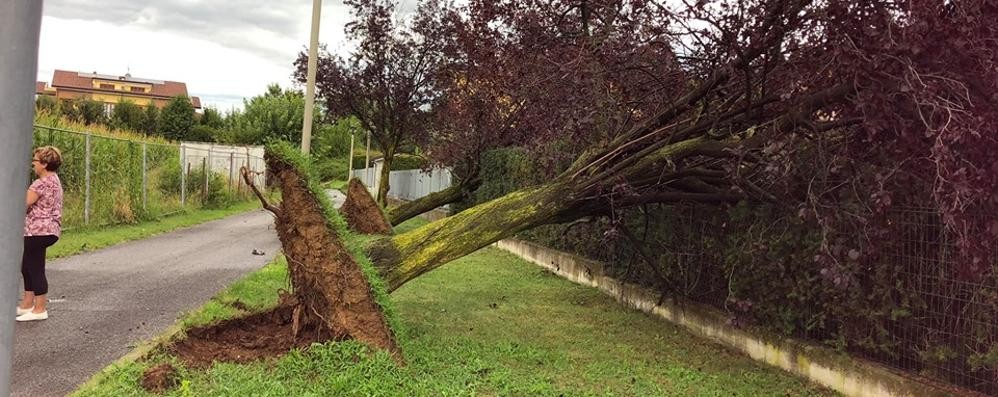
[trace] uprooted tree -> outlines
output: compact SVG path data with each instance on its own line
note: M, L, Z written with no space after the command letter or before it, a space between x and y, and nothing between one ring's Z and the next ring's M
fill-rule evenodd
M986 271L975 257L998 238L998 225L973 224L963 213L998 210L998 137L998 75L996 47L998 7L987 1L828 2L799 0L760 0L732 3L703 1L672 12L653 1L582 0L553 2L473 1L456 12L486 26L499 26L511 45L530 40L530 33L549 28L575 40L578 59L521 58L522 62L557 63L562 73L548 76L552 82L591 72L581 83L592 86L587 95L601 95L589 115L578 120L561 119L555 124L528 123L524 117L514 127L538 126L537 131L554 128L559 133L542 137L575 157L545 183L525 188L406 233L374 239L366 249L388 291L455 259L527 229L644 204L685 201L720 203L755 200L799 207L819 219L820 226L833 231L841 221L874 220L898 195L930 193L948 227L956 231L967 260L955 271L972 278ZM343 250L325 243L306 246L284 238L324 232L317 226L281 225L314 208L315 194L272 155L268 155L286 199L275 212L290 262L316 265L292 278L297 294L305 294L301 310L328 320L362 307L337 305L340 284L309 281L312 276L324 281L335 268L323 269L321 257ZM619 70L602 67L586 52L614 39L614 34L635 34L652 52L671 55L649 68L636 66ZM539 119L563 115L544 106L546 99L570 98L542 82L523 99L497 96L499 104L530 104L523 111ZM600 27L629 16L636 6L668 20L666 34L656 28L600 35ZM822 204L837 197L838 189L851 189L868 196L866 212L842 215L825 213ZM852 182L817 191L795 182L812 180L820 174ZM933 186L910 186L901 174L935 174ZM647 89L644 102L622 94L626 80ZM815 156L810 167L795 168L792 157ZM623 114L595 112L604 103L615 103ZM844 254L827 245L828 261ZM605 79L606 70L634 75ZM316 217L307 224L321 225ZM617 103L623 97L634 103Z

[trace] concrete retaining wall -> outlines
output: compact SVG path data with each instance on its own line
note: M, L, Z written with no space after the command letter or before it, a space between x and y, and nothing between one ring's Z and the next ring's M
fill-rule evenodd
M713 308L693 303L669 299L659 302L659 294L638 285L622 282L607 276L601 263L524 241L508 239L494 244L499 248L510 252L576 283L597 288L629 306L663 318L686 328L695 334L712 339L747 354L753 358L794 373L837 391L847 396L882 397L948 396L953 395L941 388L903 377L880 365L849 357L826 348L755 331L751 334L727 324L727 316Z

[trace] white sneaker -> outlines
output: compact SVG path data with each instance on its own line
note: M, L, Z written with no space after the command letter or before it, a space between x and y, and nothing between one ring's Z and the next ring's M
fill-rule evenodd
M23 322L29 321L44 320L48 318L47 311L39 313L29 312L25 314L16 317L16 321Z
M20 316L24 314L29 313L34 309L32 308L23 309L18 306L17 305L16 315L19 316Z

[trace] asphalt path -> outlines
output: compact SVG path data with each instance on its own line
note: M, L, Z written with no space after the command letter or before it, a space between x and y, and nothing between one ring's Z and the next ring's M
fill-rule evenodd
M280 249L270 213L258 210L149 238L48 262L47 272L50 288L49 320L16 323L11 391L13 396L64 396L98 371L128 352L139 342L158 335L175 322L179 314L198 307L240 277L260 268L271 260ZM9 315L14 316L14 305L10 304ZM264 255L253 254L254 249Z

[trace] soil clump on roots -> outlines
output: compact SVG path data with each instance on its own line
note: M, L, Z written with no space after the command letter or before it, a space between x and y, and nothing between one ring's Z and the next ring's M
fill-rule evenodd
M386 351L402 366L404 361L394 335L369 283L360 266L343 244L325 216L333 210L324 208L309 188L304 175L290 162L268 151L265 159L282 191L283 201L276 206L268 202L252 183L247 171L243 169L243 177L267 210L274 214L277 233L284 250L293 292L281 295L277 307L268 311L188 330L185 338L166 347L166 351L176 356L190 367L207 369L216 361L241 363L280 356L296 348L306 348L314 343L352 339L367 345L373 349Z
M382 234L387 235L392 234L393 230L391 225L380 209L377 203L360 181L355 178L350 180L348 186L346 199L340 210L351 230L363 234Z

